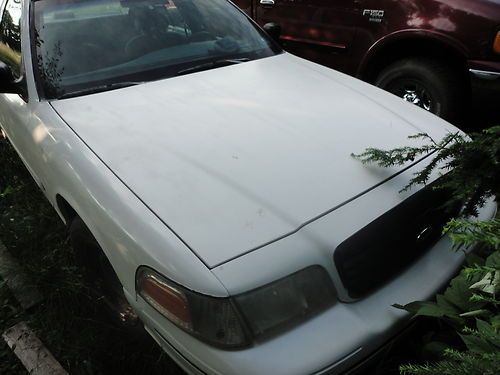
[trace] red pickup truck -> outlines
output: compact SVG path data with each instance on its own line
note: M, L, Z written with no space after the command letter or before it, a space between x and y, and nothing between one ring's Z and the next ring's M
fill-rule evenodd
M471 92L471 78L485 81L488 87L500 88L500 0L232 0L258 23L274 34L280 29L280 41L290 52L357 77L387 90L415 104L449 120L456 120Z

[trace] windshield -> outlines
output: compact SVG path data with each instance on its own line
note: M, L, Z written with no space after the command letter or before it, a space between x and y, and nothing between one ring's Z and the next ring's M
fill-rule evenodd
M45 97L49 99L80 95L147 81L156 80L271 56L281 51L272 41L232 4L225 0L103 0L95 1L73 0L42 0L34 3L35 44L40 86Z

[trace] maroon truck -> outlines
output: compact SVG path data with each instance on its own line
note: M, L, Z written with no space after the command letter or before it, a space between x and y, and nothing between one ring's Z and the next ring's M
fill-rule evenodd
M495 90L500 87L500 0L232 0L244 11L272 34L280 32L280 40L286 49L300 56L328 66L372 83L449 120L455 120L471 92L471 78L483 81Z

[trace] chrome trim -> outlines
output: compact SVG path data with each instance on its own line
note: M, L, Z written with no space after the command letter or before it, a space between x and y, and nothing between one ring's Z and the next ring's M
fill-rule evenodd
M260 4L262 5L269 6L273 6L275 5L275 1L273 0L260 0Z
M483 70L469 69L469 72L475 76L479 78L492 81L500 78L500 72L484 71Z

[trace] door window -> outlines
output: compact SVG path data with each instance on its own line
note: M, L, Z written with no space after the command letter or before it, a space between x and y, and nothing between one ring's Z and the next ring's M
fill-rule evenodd
M11 69L15 78L21 78L21 31L20 27L21 13L22 6L20 0L8 0L5 6L0 25L0 60L9 66Z

